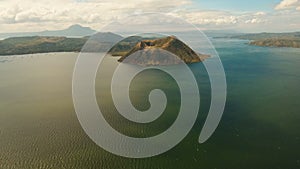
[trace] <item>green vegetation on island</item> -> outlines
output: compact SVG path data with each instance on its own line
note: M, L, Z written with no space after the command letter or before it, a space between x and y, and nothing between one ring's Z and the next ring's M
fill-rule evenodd
M108 49L113 46L114 43L120 41L123 37L119 35L108 32L104 32L102 33L98 33L93 35L92 37L88 36L80 38L65 37L49 36L41 36L19 37L13 37L5 39L0 41L0 55L11 55L30 54L39 53L60 52L80 52L85 43L89 40L89 43L92 47L88 49L83 49L88 52L104 52Z
M59 52L79 52L85 43L87 39L85 38L77 38L55 37L49 37L33 36L31 37L20 37L8 38L4 40L0 41L0 55L12 55L29 54L38 53Z
M266 33L250 34L246 34L240 35L230 36L230 38L234 38L241 39L250 40L249 44L252 45L258 46L275 47L285 47L300 48L300 32L292 32L290 33Z
M145 39L138 42L132 47L125 50L120 50L121 58L117 61L124 62L143 66L156 65L166 65L179 64L183 62L187 63L191 63L200 62L209 56L208 55L198 54L194 51L188 46L174 36L169 36L153 39ZM120 49L123 45L117 45L112 49ZM176 58L179 57L180 59ZM132 43L127 43L130 44Z
M109 51L109 53L113 56L123 56L127 54L137 43L143 40L149 40L158 38L156 37L150 37L134 36L130 36L122 40L117 44L112 47Z
M249 42L250 45L260 46L271 47L285 47L300 48L300 38L298 39L267 39L257 40Z

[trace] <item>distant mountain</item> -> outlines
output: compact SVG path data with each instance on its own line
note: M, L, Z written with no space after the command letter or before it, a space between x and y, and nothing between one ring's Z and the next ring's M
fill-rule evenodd
M180 40L173 36L168 36L166 37L148 40L143 40L135 44L135 46L122 56L118 61L133 64L144 66L155 65L166 65L179 64L183 61L186 63L191 63L200 62L209 56L207 55L198 54ZM177 57L172 56L167 52L169 52L177 56ZM176 58L178 57L181 59Z
M58 36L75 37L80 37L92 35L97 32L88 27L84 27L80 25L76 24L71 26L66 29L62 30L50 31L44 31L40 33L40 36Z
M60 30L55 30L51 31L47 30L47 31L36 32L32 32L14 33L0 33L0 38L2 39L12 37L16 37L35 36L56 36L75 37L82 37L91 35L95 33L96 33L96 31L88 27L84 27L80 25L76 24L71 26L66 29Z

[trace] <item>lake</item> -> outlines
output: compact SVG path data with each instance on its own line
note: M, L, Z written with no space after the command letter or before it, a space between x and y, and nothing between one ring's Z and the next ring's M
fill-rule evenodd
M23 168L39 168L43 169L54 168L90 168L113 169L171 169L194 168L212 169L216 168L227 169L270 169L287 169L300 168L300 106L299 102L300 96L299 88L300 84L300 49L284 48L272 48L249 46L245 40L211 39L222 60L227 79L228 92L226 105L223 117L216 131L210 139L203 144L198 144L198 138L210 105L210 85L208 76L202 63L192 64L190 68L198 78L197 82L200 87L201 103L198 118L193 128L187 137L179 144L168 152L154 157L142 159L131 159L117 156L105 151L90 140L81 127L76 116L72 100L72 75L78 53L51 53L0 57L0 169ZM108 75L99 73L96 79L96 95L98 99L105 97L105 102L98 102L99 106L103 109L105 117L116 130L130 136L139 137L149 137L162 132L169 127L176 118L180 103L178 87L170 76L157 70L149 70L141 74L134 79L130 88L130 97L133 104L140 110L145 110L150 107L147 101L149 91L155 88L160 88L165 91L168 99L168 105L163 115L154 122L147 124L137 124L127 120L120 116L114 107L108 92L98 92L101 91L109 91ZM116 58L109 58L107 62L116 62Z

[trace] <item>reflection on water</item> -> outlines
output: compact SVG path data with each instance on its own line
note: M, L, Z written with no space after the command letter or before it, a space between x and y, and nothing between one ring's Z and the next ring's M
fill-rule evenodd
M221 57L227 75L228 87L228 98L223 118L217 130L208 142L200 145L197 140L208 110L210 101L210 93L209 80L202 63L190 65L193 72L197 75L200 89L201 101L199 115L194 127L188 136L178 145L170 151L155 157L144 159L129 159L116 156L105 151L92 142L82 130L74 111L71 92L72 75L77 53L58 53L0 57L0 168L76 168L127 169L160 168L164 169L201 168L254 168L258 169L273 168L300 168L300 134L299 130L300 126L299 102L300 94L298 89L300 85L300 66L299 50L295 49L254 47L245 45L243 41L228 41L219 39L214 42ZM130 122L119 115L112 105L112 101L108 92L101 93L102 89L109 91L109 74L104 73L97 76L96 83L96 90L97 98L106 97L105 102L99 102L99 107L103 108L105 117L116 130L128 135L138 137L146 137L158 134L168 128L174 121L178 112L180 100L176 99L179 94L178 87L172 78L163 72L153 70L144 72L134 79L130 88L130 95L132 103L140 110L145 110L149 108L148 95L153 88L161 88L165 91L168 98L168 106L163 115L153 123L143 125ZM115 62L115 58L107 59L107 65Z

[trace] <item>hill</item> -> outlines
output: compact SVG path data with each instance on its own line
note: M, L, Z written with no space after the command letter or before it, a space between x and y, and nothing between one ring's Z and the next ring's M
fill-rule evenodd
M127 54L138 42L145 40L157 39L157 37L150 37L134 36L130 36L122 40L111 48L109 51L109 53L113 56L123 56Z
M161 38L151 39L142 40L136 43L133 48L126 52L124 52L120 59L117 61L144 66L155 65L169 65L182 63L183 60L186 63L191 63L200 62L209 56L207 55L198 54L180 40L173 36L169 36ZM180 59L169 54L171 53L179 57Z

